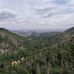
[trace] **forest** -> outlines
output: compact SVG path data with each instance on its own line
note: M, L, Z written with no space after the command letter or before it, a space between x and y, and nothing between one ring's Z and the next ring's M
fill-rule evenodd
M0 74L74 74L74 27L73 27L69 29L68 29L63 32L51 32L43 33L37 36L34 34L31 35L26 37L20 36L7 30L3 28L0 28Z

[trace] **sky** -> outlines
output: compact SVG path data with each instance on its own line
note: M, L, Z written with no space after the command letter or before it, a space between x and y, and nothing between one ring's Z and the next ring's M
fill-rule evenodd
M12 30L25 30L30 29L28 30L37 29L64 29L74 26L74 0L0 0L0 27L6 28Z

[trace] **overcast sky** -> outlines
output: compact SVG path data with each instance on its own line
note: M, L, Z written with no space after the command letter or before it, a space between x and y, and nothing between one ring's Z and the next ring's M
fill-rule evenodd
M65 29L69 27L74 26L74 0L0 0L0 27L4 27L4 28L16 30L27 29Z

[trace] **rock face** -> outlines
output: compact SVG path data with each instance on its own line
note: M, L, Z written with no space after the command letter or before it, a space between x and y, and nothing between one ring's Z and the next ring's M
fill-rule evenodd
M0 50L2 53L11 51L22 47L22 50L24 48L23 41L23 37L21 37L11 32L10 32L7 30L3 28L0 28Z

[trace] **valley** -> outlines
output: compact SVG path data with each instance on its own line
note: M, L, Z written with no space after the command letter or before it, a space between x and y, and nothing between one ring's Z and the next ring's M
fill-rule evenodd
M5 28L0 28L0 74L19 74L17 73L22 74L73 74L74 72L74 27L71 28L66 30L67 31L61 32L53 32L37 33L33 33L30 35L25 37L9 31L10 30L3 29Z

